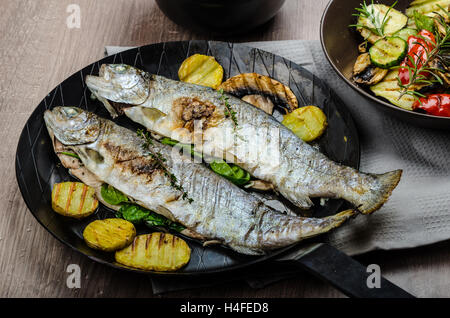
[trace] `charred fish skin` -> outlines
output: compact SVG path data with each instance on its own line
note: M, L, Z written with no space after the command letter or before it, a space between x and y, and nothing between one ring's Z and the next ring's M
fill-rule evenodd
M149 151L160 154L166 159L165 165L176 177L179 183L193 201L185 200L182 192L171 185L170 179L142 146L144 142L136 133L78 108L72 107L58 107L44 113L44 117L47 128L55 138L64 145L67 141L71 143L70 147L81 159L84 166L101 181L109 184L126 194L137 203L182 224L192 231L209 240L217 240L239 252L252 255L263 254L270 250L289 245L310 237L321 234L341 225L345 221L356 214L352 209L326 218L306 218L282 214L266 205L259 199L220 177L203 165L186 160L176 160L172 155L171 147L154 142ZM76 132L77 140L63 131L68 129ZM90 137L93 133L98 138L94 140Z
M379 175L367 174L345 166L335 163L303 141L271 116L256 107L230 95L225 95L228 99L228 106L221 94L210 88L172 80L159 76L149 74L127 65L117 64L106 64L101 67L99 76L86 76L86 82L88 87L105 105L113 116L123 113L134 121L144 126L150 131L187 143L201 144L200 151L209 156L226 158L251 173L254 177L273 184L275 190L300 208L307 209L312 205L311 197L341 198L353 203L363 214L369 214L378 209L385 203L400 180L402 171L398 170ZM276 149L268 151L266 147L258 147L258 144L269 144L273 140L277 140ZM235 114L234 118L226 115L230 104ZM195 120L200 130L200 143L198 134L193 128ZM254 154L250 161L248 153ZM255 136L260 136L257 143ZM240 152L241 148L249 151Z

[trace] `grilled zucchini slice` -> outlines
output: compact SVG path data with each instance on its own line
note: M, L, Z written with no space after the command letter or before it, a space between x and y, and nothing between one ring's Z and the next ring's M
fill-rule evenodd
M413 35L417 35L417 29L411 28L405 28L399 31L394 34L395 37L399 37L406 41L407 41L410 36Z
M446 14L440 7L444 8L447 11L450 5L450 0L416 0L410 3L410 7L406 9L405 14L410 18L414 19L414 10L422 14L429 16L434 16L436 12L442 14L445 16Z
M191 250L185 241L173 235L166 233L155 232L150 234L142 235L137 236L131 245L115 253L115 258L118 263L131 267L145 270L164 271L174 271L179 269L184 266L189 262Z
M396 32L404 28L408 21L408 17L403 14L399 11L395 9L385 5L381 4L371 4L367 6L368 11L372 13L376 17L378 16L381 22L387 13L387 21L384 28L384 35L389 36L393 35ZM366 40L373 44L381 38L366 28L374 28L374 26L368 18L364 16L359 16L357 24L360 26L356 28Z
M296 135L306 142L309 142L321 136L325 130L327 126L327 120L326 116L321 109L315 106L306 106L297 109L290 113L284 116L282 123L285 126L295 133Z
M372 64L380 68L387 69L391 68L393 66L399 65L404 58L406 54L408 49L408 45L406 41L399 37L388 37L379 40L370 48L369 52Z
M398 85L398 70L393 70L385 77L383 81L375 85L370 87L373 93L377 96L383 97L396 106L409 110L412 110L412 106L415 101L415 97L408 95L403 95L399 100L400 94L400 88Z
M95 195L95 189L79 182L65 182L61 183L58 183L53 186L52 193L52 207L54 211L61 215L80 219L90 215L98 208L98 201Z
M194 54L186 59L179 68L178 75L181 81L199 85L207 86L212 88L217 89L222 82L223 76L223 69L221 65L216 61L214 57L198 54Z
M136 229L132 223L122 219L114 218L110 218L112 219L96 220L88 224L88 225L83 232L83 237L87 245L92 248L109 252L121 249L131 244L136 235Z

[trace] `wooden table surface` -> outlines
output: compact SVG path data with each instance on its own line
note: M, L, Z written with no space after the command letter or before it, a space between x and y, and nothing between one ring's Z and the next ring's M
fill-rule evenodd
M0 80L0 297L153 297L151 286L146 278L140 275L122 272L93 262L73 251L56 240L35 220L25 205L16 182L14 166L15 152L20 132L32 111L51 89L74 72L102 57L105 45L137 46L161 41L199 39L233 40L237 42L250 41L304 39L318 39L320 18L328 0L288 0L280 13L265 26L252 33L231 38L215 38L207 34L193 33L174 24L163 15L153 0L21 0L11 1L1 0L0 27L0 66L2 70ZM386 252L373 252L357 258L365 264L375 263L381 266L382 274L395 283L416 295L429 297L450 296L450 242L445 242L434 245L409 250ZM222 297L342 297L341 293L307 274L303 273L294 279L277 283L256 291L240 281L216 287L169 293L162 297ZM73 2L81 7L81 28L70 29L66 26L67 6ZM69 289L66 285L68 264L78 264L81 269L81 289Z

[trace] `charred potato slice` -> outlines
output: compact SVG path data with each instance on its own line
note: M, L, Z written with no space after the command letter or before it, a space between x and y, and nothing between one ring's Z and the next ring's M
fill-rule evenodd
M182 64L178 72L179 79L184 82L200 85L207 86L215 89L219 87L222 82L223 76L223 69L221 65L216 61L214 57L198 54L194 54L186 59Z
M112 219L97 220L90 223L83 232L83 237L87 245L92 248L109 252L121 249L131 244L136 235L136 231L134 225L126 220L114 218Z
M64 182L55 184L52 190L52 207L55 212L62 215L79 219L89 216L98 208L98 201L95 195L95 189L79 182Z
M321 109L315 106L306 106L297 109L291 113L284 116L282 123L284 125L295 133L299 137L306 142L309 142L321 136L323 133L327 125L327 120L326 116Z
M291 112L298 107L298 101L295 95L289 87L267 76L265 76L255 73L244 73L233 77L222 83L219 88L232 95L251 103L255 106L260 108L267 112L273 108L260 100L256 100L253 95L259 95L268 98L275 106L283 108L287 112ZM260 107L259 103L265 106Z
M189 262L191 250L185 241L173 235L166 233L155 232L150 234L142 235L137 236L131 245L115 253L115 258L117 262L130 267L146 270L163 271L174 271L179 269L184 266Z

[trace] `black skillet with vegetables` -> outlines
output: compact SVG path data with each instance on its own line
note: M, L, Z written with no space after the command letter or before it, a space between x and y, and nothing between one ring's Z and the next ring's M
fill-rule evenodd
M450 0L416 0L411 2L409 6L404 13L396 10L396 1L390 6L373 2L362 2L360 7L355 8L356 23L350 26L358 31L361 36L361 44L357 47L360 53L353 67L353 80L358 84L368 86L375 95L384 98L394 105L410 111L420 112L435 116L450 117L450 91L449 87L450 65L450 15L448 11Z

